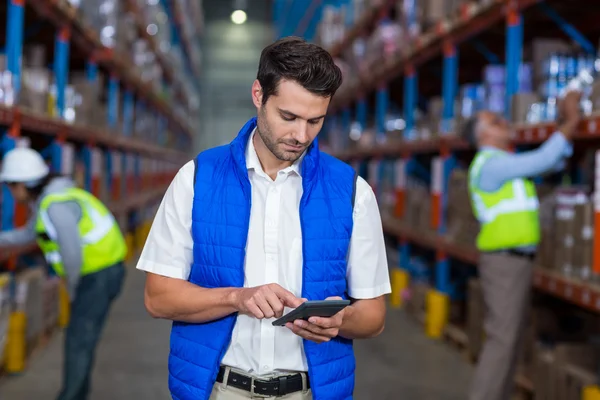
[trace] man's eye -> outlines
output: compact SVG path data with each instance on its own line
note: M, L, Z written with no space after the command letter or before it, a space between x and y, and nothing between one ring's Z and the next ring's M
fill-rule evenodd
M286 121L292 121L296 118L293 117L290 117L282 116L282 119Z
M319 124L320 120L311 120L310 119L309 124L314 125L315 125Z

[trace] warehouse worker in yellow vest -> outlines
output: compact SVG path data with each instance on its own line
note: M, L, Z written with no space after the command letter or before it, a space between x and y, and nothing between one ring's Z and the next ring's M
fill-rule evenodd
M72 180L51 174L47 165L40 154L30 148L16 148L6 153L2 161L0 180L8 186L15 202L31 206L32 217L24 228L0 233L0 246L25 244L36 239L48 262L67 285L71 302L71 315L65 338L65 358L63 388L57 400L82 400L88 398L94 355L110 306L120 292L125 273L123 262L127 250L124 238L112 214L97 198L82 189L76 188Z
M486 309L484 324L486 338L473 380L468 400L509 400L512 395L516 364L526 320L532 283L533 262L540 237L538 210L539 204L534 184L529 178L564 168L565 158L571 155L572 149L569 141L580 121L579 94L571 91L561 104L561 119L557 130L545 143L535 150L516 154L509 151L511 143L511 131L507 122L501 117L491 112L483 111L466 124L464 134L477 144L478 151L469 169L469 188L473 211L480 223L480 231L477 240L477 247L481 252L478 270Z

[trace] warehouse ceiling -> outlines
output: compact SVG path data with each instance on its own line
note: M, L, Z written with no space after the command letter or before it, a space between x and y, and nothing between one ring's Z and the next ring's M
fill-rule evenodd
M199 150L229 142L247 119L255 115L255 110L250 98L250 88L255 77L261 50L275 38L271 26L271 6L269 0L248 0L247 14L249 19L242 26L231 23L230 16L234 8L234 2L230 0L203 0L206 27L202 41L204 66L201 83L203 132L199 141Z

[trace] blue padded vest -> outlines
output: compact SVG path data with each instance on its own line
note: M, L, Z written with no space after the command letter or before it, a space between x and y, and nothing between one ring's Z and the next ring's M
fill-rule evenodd
M202 152L197 155L192 216L193 262L189 281L205 288L232 287L243 287L245 250L248 232L251 204L251 188L246 166L245 153L247 143L257 123L255 117L246 123L231 144ZM352 216L356 179L354 170L348 165L319 151L316 139L308 150L302 162L303 195L301 199L300 210L303 244L303 283L302 296L310 300L321 300L331 296L348 297L346 280L347 256L353 224ZM232 315L204 324L173 323L171 335L169 365L169 385L173 400L209 400L221 361L229 345L237 314ZM315 400L337 400L352 399L355 364L352 341L338 337L326 343L318 344L304 340L304 348L308 363L312 393Z

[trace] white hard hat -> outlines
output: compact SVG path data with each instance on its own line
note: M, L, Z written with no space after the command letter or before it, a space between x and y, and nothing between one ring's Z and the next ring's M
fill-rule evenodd
M5 154L2 161L2 165L0 173L0 182L29 182L36 181L49 175L49 168L40 154L36 151L30 148L20 147L9 151Z

